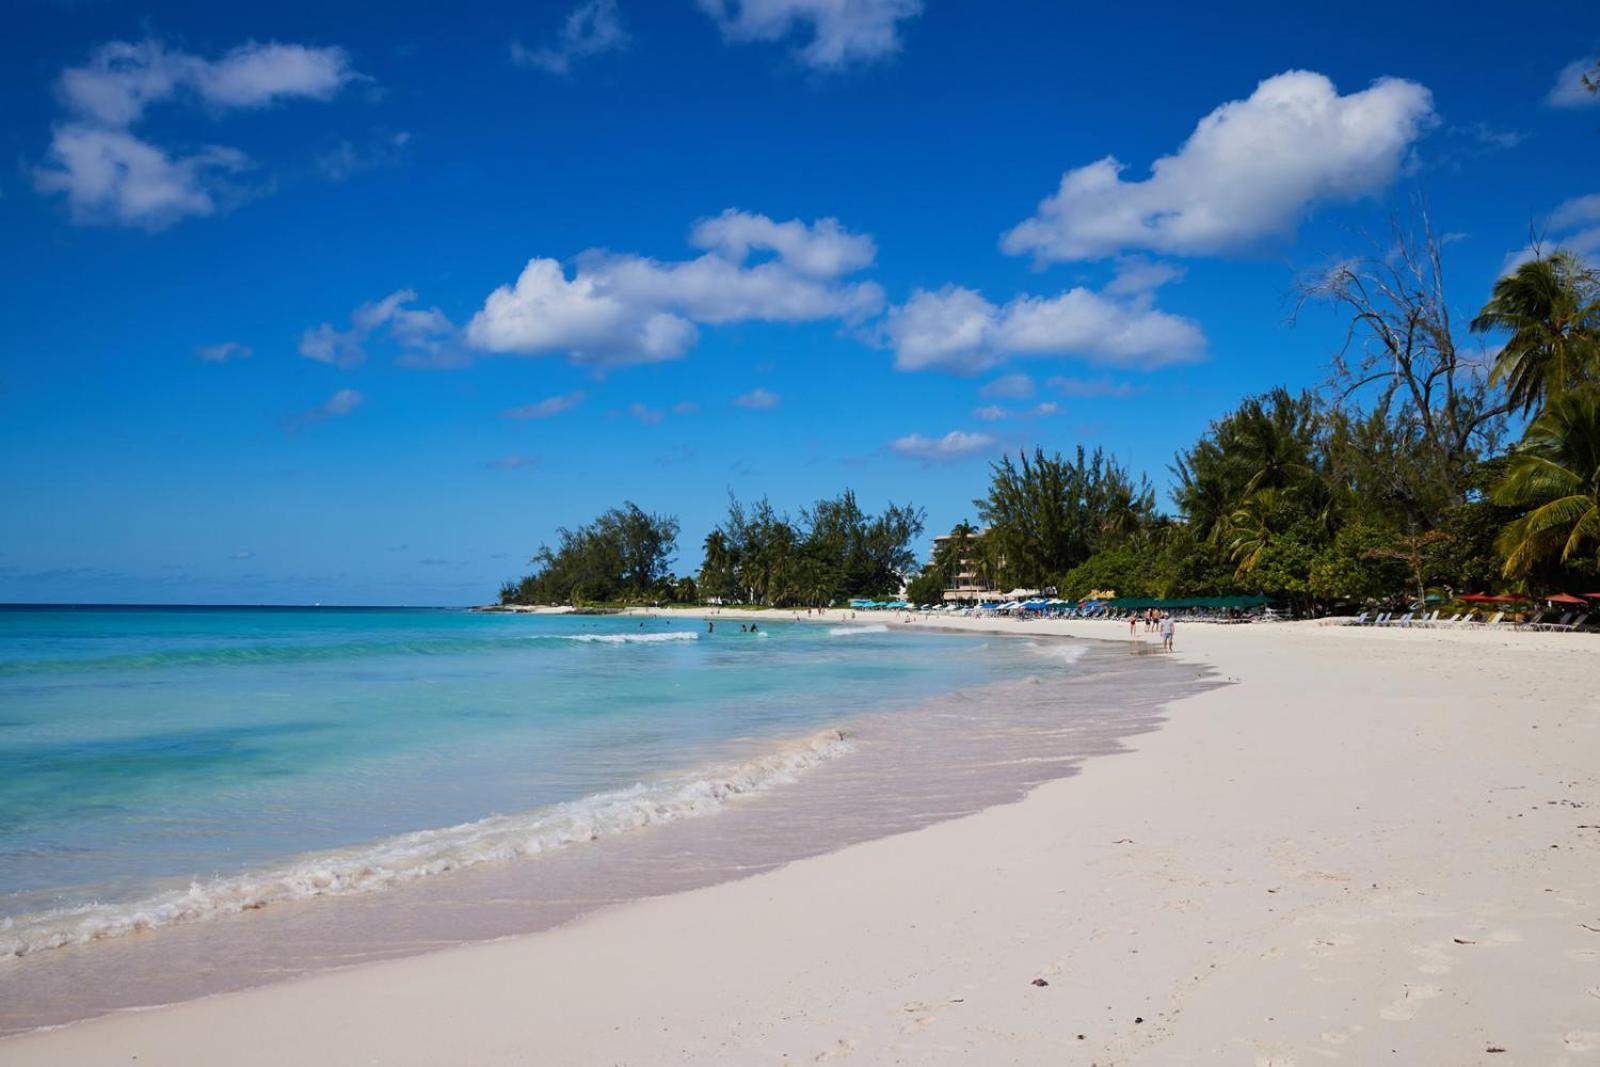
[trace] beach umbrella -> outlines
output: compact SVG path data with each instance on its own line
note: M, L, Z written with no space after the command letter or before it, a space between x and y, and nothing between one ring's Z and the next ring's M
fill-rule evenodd
M1585 606L1586 602L1583 598L1569 594L1563 593L1558 593L1542 598L1552 603L1574 604L1575 605Z

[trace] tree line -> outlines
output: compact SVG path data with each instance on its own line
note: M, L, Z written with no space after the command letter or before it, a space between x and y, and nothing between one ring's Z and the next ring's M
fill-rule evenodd
M1341 605L1493 590L1596 592L1600 582L1600 274L1569 251L1538 252L1500 278L1475 316L1457 324L1446 291L1440 241L1421 212L1412 224L1397 224L1370 257L1347 260L1298 284L1302 307L1329 307L1348 320L1348 336L1322 389L1297 393L1281 388L1245 399L1172 460L1172 513L1160 509L1151 483L1097 450L1009 455L992 464L986 493L973 501L977 523L960 522L921 568L912 545L923 532L925 512L908 504L866 513L849 490L788 516L764 499L747 506L731 496L726 518L705 539L697 572L673 578L678 522L626 504L540 548L533 573L501 588L504 602L701 601L817 606L901 590L916 603L936 603L963 568L991 589L1050 588L1068 600L1111 589L1121 596L1187 597L1259 592L1306 614Z
M501 603L558 604L621 602L731 602L778 606L823 606L851 598L895 595L918 561L913 544L924 530L925 512L915 506L890 504L875 514L863 509L850 489L833 497L819 500L795 517L779 512L766 498L747 506L731 495L726 517L705 539L699 573L673 579L669 569L677 549L678 520L648 515L630 503L575 531L561 529L557 548L542 547L532 560L535 572L501 588Z
M1452 320L1437 240L1423 215L1413 232L1397 226L1381 252L1301 282L1302 301L1325 303L1349 318L1349 338L1324 389L1294 393L1281 388L1244 400L1172 460L1174 516L1157 511L1149 485L1098 454L1009 456L992 466L989 493L973 502L982 527L960 523L910 588L912 600L934 602L963 562L992 588L1052 588L1068 600L1111 589L1121 596L1184 597L1260 592L1306 614L1338 605L1510 589L1522 592L1595 591L1600 565L1600 274L1562 249L1534 256L1502 277L1464 332ZM1502 345L1487 359L1470 342L1472 334Z

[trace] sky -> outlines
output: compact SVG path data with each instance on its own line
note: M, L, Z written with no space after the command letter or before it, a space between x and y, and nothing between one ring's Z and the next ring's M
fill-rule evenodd
M935 0L567 0L510 4L226 5L19 0L0 54L0 285L0 601L445 604L483 603L556 534L626 500L682 521L677 572L690 574L730 492L791 511L850 487L866 507L911 502L927 509L929 535L974 515L992 460L1009 450L1100 447L1168 491L1171 457L1247 394L1323 382L1346 325L1321 307L1295 315L1295 279L1382 247L1390 215L1424 199L1446 243L1450 298L1463 324L1532 236L1600 253L1600 105L1577 81L1600 50L1600 15L1589 2L1541 2L1519 19L1488 3L1111 5Z

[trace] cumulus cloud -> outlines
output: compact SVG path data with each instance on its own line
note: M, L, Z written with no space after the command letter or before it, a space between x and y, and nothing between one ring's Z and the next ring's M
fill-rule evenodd
M356 75L343 49L275 43L242 45L214 60L170 49L156 40L138 42L109 42L94 51L85 65L64 70L56 89L69 118L55 127L45 160L34 171L35 184L41 193L65 195L73 221L83 224L117 224L160 230L184 218L211 215L238 195L226 178L250 167L248 156L234 148L212 145L185 153L171 152L130 132L154 103L187 100L218 116L230 110L263 108L285 99L328 100Z
M1035 394L1035 383L1029 375L1022 373L1009 373L996 378L979 388L980 396L990 399L1027 399Z
M574 363L607 366L659 362L680 358L698 339L698 326L748 321L799 322L834 318L854 323L882 309L883 291L873 282L846 282L843 277L870 265L874 251L870 239L848 233L834 220L776 223L764 216L731 211L693 227L690 242L706 252L688 261L666 261L594 248L577 256L571 276L554 258L532 258L514 284L496 289L467 326L466 338L473 346L491 352L523 355L564 354Z
M414 308L406 306L418 299L414 290L401 289L377 301L362 304L351 313L349 329L341 330L326 322L303 332L297 351L306 358L346 369L353 368L365 361L368 342L381 331L405 350L401 360L418 365L449 361L457 331L448 318L437 308Z
M129 225L157 232L186 217L207 217L238 198L239 191L226 178L252 166L244 153L222 146L209 146L187 156L176 157L122 130L72 123L55 129L46 161L34 170L35 187L42 193L65 195L71 219L77 224Z
M735 398L733 402L736 406L751 409L769 409L778 406L781 400L779 395L762 387L758 387Z
M1072 356L1103 364L1145 369L1197 359L1204 351L1204 336L1195 321L1155 309L1147 296L1123 300L1077 286L1054 297L1019 296L998 307L974 290L951 285L936 291L916 290L904 304L889 311L888 332L899 370L940 370L965 374L981 373L1015 357Z
M989 451L994 446L996 439L991 435L982 433L952 430L941 437L931 438L915 433L900 437L891 442L889 447L895 454L929 463L955 462Z
M1574 60L1561 69L1555 82L1543 101L1547 106L1561 108L1576 108L1600 106L1600 93L1592 92L1584 82L1586 74L1593 81L1597 76L1597 64L1593 58Z
M503 413L505 417L519 420L540 419L552 417L573 410L583 402L585 395L581 390L568 393L551 396L534 403L523 405L509 409Z
M555 45L530 49L514 41L511 46L511 54L514 62L558 74L568 74L575 60L626 48L629 40L614 0L585 0L567 14Z
M899 22L921 15L922 0L698 0L700 8L715 20L725 39L731 42L772 42L788 38L791 34L809 29L811 37L797 52L799 60L814 69L833 72L854 62L880 59L896 53L900 49Z
M194 350L195 357L205 363L222 363L250 358L253 354L252 348L235 342L230 341L212 345L198 346Z
M1036 214L1002 236L1002 247L1010 254L1031 254L1040 261L1097 259L1135 248L1176 255L1207 255L1243 249L1268 237L1292 234L1302 216L1317 202L1355 199L1382 189L1394 179L1414 142L1435 123L1430 91L1415 82L1383 78L1364 90L1341 96L1329 78L1310 71L1291 71L1262 81L1249 98L1224 104L1205 117L1177 152L1154 161L1148 179L1124 180L1125 164L1110 156L1064 173L1058 191L1042 202Z

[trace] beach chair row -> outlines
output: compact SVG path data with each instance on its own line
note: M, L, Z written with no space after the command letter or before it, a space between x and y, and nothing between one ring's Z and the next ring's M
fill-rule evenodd
M1436 610L1430 613L1409 612L1405 613L1378 613L1364 612L1352 619L1348 625L1378 627L1461 629L1512 629L1551 632L1574 632L1583 628L1591 617L1588 612L1567 612L1557 620L1546 620L1547 612L1540 612L1522 622L1506 619L1506 612L1497 612L1486 620L1479 620L1473 612L1458 613L1449 619L1441 619L1442 612Z

